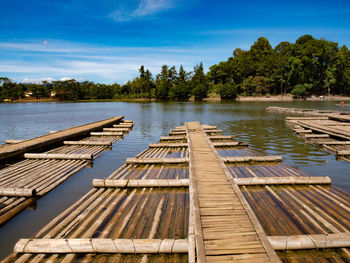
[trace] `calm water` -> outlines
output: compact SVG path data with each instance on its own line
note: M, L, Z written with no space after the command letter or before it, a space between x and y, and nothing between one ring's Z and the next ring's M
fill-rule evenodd
M132 119L135 124L133 131L122 140L115 144L112 151L107 151L94 162L94 168L86 168L71 177L58 187L37 202L36 208L25 210L0 228L0 259L9 254L18 239L31 237L40 229L85 193L91 189L92 178L104 178L123 164L126 158L134 156L147 147L149 143L157 143L160 136L166 136L170 129L181 125L186 121L200 121L205 124L216 125L226 135L236 135L237 140L248 142L250 147L270 155L283 155L285 161L312 174L320 176L330 176L333 180L333 184L350 193L350 164L343 161L335 161L334 155L321 150L317 147L306 143L294 135L290 128L286 127L284 119L286 115L266 112L265 108L270 105L293 107L328 109L339 109L334 102L301 102L279 103L251 102L219 103L194 103L190 102L176 103L167 102L163 103L140 103L101 102L97 103L36 103L14 104L0 104L0 145L7 139L26 139L45 134L52 130L60 130L70 127L104 119L114 116L124 115L126 119Z

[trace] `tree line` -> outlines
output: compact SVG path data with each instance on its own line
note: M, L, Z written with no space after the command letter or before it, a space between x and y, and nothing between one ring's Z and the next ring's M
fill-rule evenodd
M72 80L44 82L40 84L26 83L16 83L5 77L0 78L0 100L11 99L16 99L24 97L26 92L31 92L32 96L38 98L54 96L60 100L120 99L125 98L149 98L179 100L188 100L192 95L196 101L207 97L209 93L219 94L222 99L233 99L239 96L275 95L290 93L297 96L338 94L343 95L350 95L350 51L345 45L340 47L336 42L314 38L310 35L304 35L297 39L295 43L282 42L273 48L265 37L260 37L247 51L238 48L233 51L233 56L224 61L210 67L208 73L204 72L202 63L195 66L192 72L186 72L182 65L177 70L175 66L163 65L160 73L153 77L152 73L142 65L139 69L139 76L123 85L116 84L101 84L88 81L80 81Z

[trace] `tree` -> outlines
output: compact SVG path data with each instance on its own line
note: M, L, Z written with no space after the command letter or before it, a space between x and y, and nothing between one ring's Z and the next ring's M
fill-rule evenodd
M174 82L174 83L169 90L169 97L172 99L183 100L187 100L190 96L190 92L188 84L188 80L190 73L186 73L185 69L184 71L182 64L179 69L178 77L177 78Z
M229 83L223 84L221 84L221 83L217 85L217 89L218 89L221 99L227 100L230 99L236 99L237 95L237 91L236 87L232 84L227 84Z
M194 74L191 80L190 84L192 91L192 95L196 98L194 99L200 101L207 97L208 90L209 86L209 82L204 72L202 61L200 64L195 66L194 69Z

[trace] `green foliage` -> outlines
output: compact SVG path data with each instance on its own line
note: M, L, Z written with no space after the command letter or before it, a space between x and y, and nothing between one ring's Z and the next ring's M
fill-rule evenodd
M195 66L193 72L186 72L181 65L177 73L175 66L162 65L161 71L154 79L151 72L142 65L139 69L139 76L123 85L115 84L100 84L87 81L80 82L73 79L64 81L44 82L42 84L16 83L5 77L0 77L0 101L7 99L13 100L24 97L25 92L31 92L34 98L49 97L52 91L56 94L56 98L64 100L110 99L117 98L150 98L180 100L186 100L193 95L196 101L207 97L209 91L219 93L221 97L231 99L238 95L264 95L271 94L275 95L291 92L299 97L308 94L322 95L327 94L341 94L350 95L350 50L345 46L339 47L338 43L322 39L316 39L309 35L304 35L297 39L294 44L284 41L272 48L267 38L261 37L251 46L249 50L235 49L231 57L210 67L209 72L205 75L202 63Z
M308 94L308 90L310 90L312 86L311 84L298 84L292 89L291 94L297 96L306 96Z
M192 90L192 94L195 98L195 100L200 101L207 97L209 86L209 82L207 77L204 73L203 65L201 62L200 64L195 66L194 69L194 74L190 82L190 86Z
M238 94L250 95L271 93L275 94L291 92L297 84L310 84L311 88L307 92L318 95L327 94L350 94L350 53L346 46L339 48L338 43L321 39L316 39L309 35L303 35L293 44L285 41L280 43L273 49L266 38L261 37L251 46L250 50L246 51L239 49L234 50L233 57L229 57L227 61L211 66L208 75L211 82L215 84L222 83L222 84L231 83L236 84Z
M218 91L220 95L221 99L236 99L237 95L237 91L236 87L232 84L220 84L222 83L218 84L216 88Z

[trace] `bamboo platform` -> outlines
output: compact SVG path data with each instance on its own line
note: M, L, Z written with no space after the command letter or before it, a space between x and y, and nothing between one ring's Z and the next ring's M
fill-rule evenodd
M294 127L293 131L299 136L305 139L307 142L319 145L328 151L335 153L337 160L344 160L350 162L350 116L348 112L328 111L321 111L317 110L274 107L269 107L268 110L276 112L284 112L296 114L310 115L313 117L287 117L286 122L292 127ZM316 114L319 117L315 117Z
M195 122L174 129L185 131L184 138L163 140L154 147L150 147L133 158L143 162L128 162L104 179L94 180L92 189L68 209L54 219L31 239L21 239L14 248L14 252L2 262L186 262L327 262L350 262L349 242L350 224L350 195L332 186L331 178L312 176L296 168L288 166L279 160L253 163L248 160L243 162L225 163L225 158L250 156L260 157L264 154L240 145L228 146L215 146L215 143L227 142L227 139L212 139L203 128L208 127ZM188 158L186 163L148 162L146 160ZM173 147L177 142L180 147Z
M79 171L89 164L111 146L115 142L122 139L122 135L114 136L91 136L84 138L79 141L62 141L66 138L74 138L67 135L68 131L76 132L75 128L70 129L54 133L63 135L60 139L64 145L42 153L24 153L24 159L8 166L0 170L0 225L5 223L17 214L36 201L36 199L46 194L71 176ZM93 125L102 129L101 124L109 126L115 123L120 123L123 117L113 118L113 122L102 121ZM91 125L79 126L79 134L84 131L88 133L91 131ZM6 146L3 148L6 153ZM60 137L55 137L56 141ZM27 140L28 144L32 140Z

